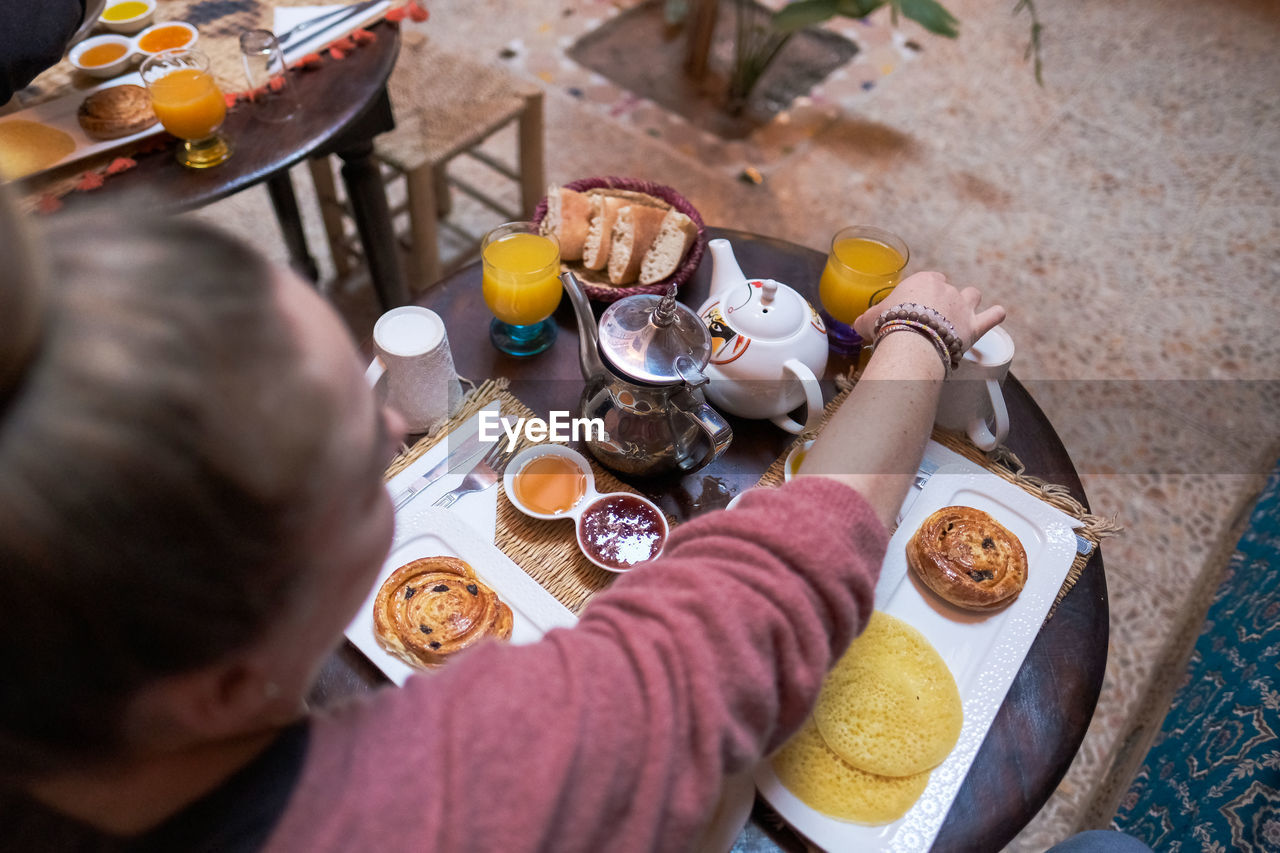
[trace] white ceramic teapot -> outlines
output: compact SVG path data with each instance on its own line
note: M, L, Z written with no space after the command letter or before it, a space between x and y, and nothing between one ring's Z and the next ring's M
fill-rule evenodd
M712 355L704 371L710 380L704 390L708 399L720 410L750 419L769 419L786 431L798 434L817 424L824 408L818 380L826 368L828 345L825 327L816 310L793 288L771 279L748 279L741 270L728 240L715 239L708 242L713 260L711 294L698 313L712 334ZM787 414L806 404L806 422L800 424Z

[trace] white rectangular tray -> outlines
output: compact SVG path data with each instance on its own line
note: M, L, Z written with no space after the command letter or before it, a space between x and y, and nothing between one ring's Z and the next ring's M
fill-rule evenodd
M39 123L67 133L76 144L76 148L65 157L33 175L90 157L163 132L163 127L157 122L147 129L119 138L107 140L95 140L88 136L79 125L77 114L80 105L91 93L104 89L127 84L142 86L141 75L136 72L130 72L87 88L74 91L19 111L0 116L0 124L15 120L21 120Z
M483 582L492 588L513 611L513 628L510 642L517 644L533 642L555 627L571 627L577 623L576 616L536 582L495 546L486 541L451 510L431 508L397 520L396 540L368 596L345 631L346 636L369 660L399 686L411 675L419 672L383 650L374 635L372 609L378 590L395 569L415 559L441 555L457 557L467 562Z
M956 680L963 704L964 722L958 743L945 761L932 771L926 790L909 812L896 822L880 826L866 826L832 819L808 807L782 786L766 760L759 765L756 775L757 788L785 820L814 843L829 851L899 851L919 853L930 847L1007 692L1054 601L1076 555L1075 520L996 475L965 465L944 465L933 474L908 509L890 541L876 592L877 607L919 629L945 660ZM1028 556L1028 580L1020 596L1006 608L992 613L965 612L942 601L907 571L905 543L932 512L950 505L964 505L986 511L1020 539Z

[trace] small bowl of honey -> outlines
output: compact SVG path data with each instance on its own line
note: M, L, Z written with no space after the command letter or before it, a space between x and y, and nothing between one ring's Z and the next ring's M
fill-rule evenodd
M594 476L588 461L583 455L567 447L553 444L545 444L529 448L514 457L505 469L503 484L506 493L512 504L526 514L539 519L555 519L567 517L589 494L595 495Z
M129 67L134 55L134 47L133 40L124 35L106 34L85 39L72 48L68 54L69 61L78 69L91 76L102 78L114 77L122 73Z
M134 40L135 49L146 58L170 50L193 47L198 39L198 32L195 26L184 21L169 21L156 24L139 33Z
M614 572L623 572L660 555L670 532L666 519L656 504L642 496L627 492L600 493L596 491L592 469L583 455L567 447L546 443L521 452L507 466L503 480L504 491L514 507L531 517L548 520L567 519L574 521L577 545L586 558L596 566Z
M156 7L156 0L114 0L105 6L99 16L98 21L108 30L115 33L130 34L136 33L149 25L153 18Z
M793 448L785 459L783 472L784 476L784 481L790 482L799 471L807 453L814 443L814 440L809 440Z

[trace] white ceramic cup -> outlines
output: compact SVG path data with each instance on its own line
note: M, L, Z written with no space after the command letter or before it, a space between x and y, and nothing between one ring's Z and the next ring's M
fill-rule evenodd
M1002 327L997 326L979 339L963 358L959 366L943 386L935 423L944 428L964 432L977 447L984 451L993 450L1008 438L1009 418L1001 386L1009 371L1015 350L1013 339Z
M411 433L425 433L454 414L461 404L462 391L454 366L443 321L435 312L417 306L405 306L388 311L379 318L374 327L373 340L376 356L365 374L371 387L375 387L385 374L387 389L386 402L406 419Z

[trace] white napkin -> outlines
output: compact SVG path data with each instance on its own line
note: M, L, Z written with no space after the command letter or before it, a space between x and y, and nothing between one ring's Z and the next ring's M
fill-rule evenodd
M445 457L450 448L455 448L469 436L477 432L479 427L479 413L457 428L388 482L387 487L393 496L401 493L418 477ZM502 487L500 483L481 492L467 494L450 509L489 543L495 540L498 493ZM406 527L407 520L431 507L432 503L447 492L460 485L466 473L483 454L478 448L470 463L444 476L418 495L397 513L397 534ZM499 411L499 403L495 401L484 407L483 411Z
M391 7L391 1L387 0L371 6L362 14L316 30L290 45L286 45L284 50L286 64L291 65L308 53L316 52L353 31L382 18ZM345 7L352 4L282 7L274 9L273 31L280 38L292 28L310 19Z

